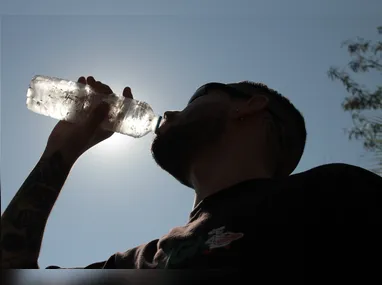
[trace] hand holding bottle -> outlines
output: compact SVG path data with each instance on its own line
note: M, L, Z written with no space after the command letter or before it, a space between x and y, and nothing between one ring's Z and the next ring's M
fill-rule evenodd
M87 150L106 139L112 136L114 132L105 130L100 127L101 123L105 120L108 115L110 108L109 104L103 102L96 107L95 107L84 122L74 123L62 120L57 123L50 135L48 141L43 157L49 156L59 150L68 164L72 164ZM110 95L113 94L111 88L90 76L85 79L85 77L79 77L78 82L82 84L88 85L96 92L100 94ZM123 97L133 99L130 88L126 87L123 92Z

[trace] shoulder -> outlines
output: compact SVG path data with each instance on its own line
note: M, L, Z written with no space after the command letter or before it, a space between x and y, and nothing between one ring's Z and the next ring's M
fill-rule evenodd
M374 173L361 167L354 165L343 163L328 163L330 164L326 164L315 167L309 170L316 171L322 171L330 173L330 172L335 173L357 173L367 175L374 175L381 178L381 177Z
M331 163L318 166L305 171L290 176L290 181L301 187L310 189L311 190L317 189L320 193L329 192L333 192L333 190L338 193L361 193L371 192L377 195L382 195L382 177L370 171L358 166L342 163Z
M366 169L357 166L341 163L332 163L315 167L304 172L296 174L294 178L291 177L295 184L301 189L302 203L305 207L306 217L313 217L319 213L320 224L324 221L336 221L336 223L381 223L382 211L381 203L382 199L382 177Z
M342 163L331 163L318 166L303 172L293 175L296 178L300 177L310 184L323 185L331 186L350 189L355 189L365 191L369 190L382 192L382 177L370 171L358 166Z

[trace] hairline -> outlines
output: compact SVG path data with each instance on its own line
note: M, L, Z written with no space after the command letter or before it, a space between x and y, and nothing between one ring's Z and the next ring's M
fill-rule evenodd
M304 117L298 109L285 97L276 91L261 83L257 83L248 81L226 84L222 83L218 83L223 89L233 91L240 96L236 96L230 92L226 92L231 99L247 99L253 96L262 95L266 96L269 100L268 107L274 121L281 126L283 145L282 154L284 163L282 163L281 170L284 174L288 170L290 171L288 175L290 175L298 165L305 149L306 141L306 129ZM295 137L298 142L298 146L292 148L293 155L288 157L288 153L284 150L293 143ZM197 97L192 96L189 102L189 104L197 98L209 94L206 91L205 93ZM205 84L198 89L195 93L201 88L209 85ZM295 130L292 132L288 132L288 130ZM244 86L246 90L242 90ZM292 165L294 168L290 169Z

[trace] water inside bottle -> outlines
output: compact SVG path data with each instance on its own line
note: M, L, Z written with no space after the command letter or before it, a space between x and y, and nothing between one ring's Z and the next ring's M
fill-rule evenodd
M114 94L107 95L103 94L98 94L89 86L77 82L44 76L35 76L31 82L27 92L27 107L34 112L57 119L76 123L85 120L89 115L91 110L95 107L102 101L106 101L110 106L110 110L107 118L100 126L106 130L122 133L134 137L141 137L150 132L155 133L161 121L161 116L156 115L147 103L128 98L121 97Z
M134 137L140 137L145 135L150 132L155 132L158 124L162 118L156 115L151 108L147 103L138 101L132 100L129 106L124 105L124 108L127 108L127 110L123 110L119 113L124 117L121 118L117 117L115 122L114 129L118 132Z

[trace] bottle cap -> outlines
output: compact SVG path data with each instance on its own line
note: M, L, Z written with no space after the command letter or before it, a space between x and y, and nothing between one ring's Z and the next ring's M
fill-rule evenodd
M154 133L157 134L157 130L158 130L161 124L162 120L162 116L159 116L157 122L156 126L154 130Z

